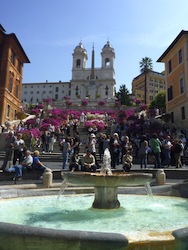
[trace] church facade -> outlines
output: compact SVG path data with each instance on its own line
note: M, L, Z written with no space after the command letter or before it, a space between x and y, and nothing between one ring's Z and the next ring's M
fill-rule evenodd
M82 43L81 43L74 49L73 56L72 78L71 83L71 100L79 99L83 99L87 98L91 100L102 99L113 99L115 95L115 77L114 65L115 53L113 48L108 41L104 46L101 53L101 67L96 69L95 64L95 57L94 46L92 50L91 68L87 68L87 61L88 59L87 52Z
M74 48L72 56L73 56L72 69L72 78L70 82L53 82L27 83L23 83L22 90L22 101L35 104L43 101L44 99L49 98L53 99L58 103L60 103L64 100L65 96L70 98L70 102L79 104L82 100L87 99L92 103L97 102L97 100L105 100L110 103L114 102L115 98L115 75L114 64L115 54L114 49L108 41L102 49L101 54L101 67L95 67L95 55L94 46L92 50L91 67L87 67L88 56L86 50L81 42Z

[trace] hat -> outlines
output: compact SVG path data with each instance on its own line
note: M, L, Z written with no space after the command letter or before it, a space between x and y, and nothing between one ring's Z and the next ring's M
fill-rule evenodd
M90 138L95 138L96 137L94 133L93 132L90 136L92 137Z
M118 136L118 133L114 133L113 136Z

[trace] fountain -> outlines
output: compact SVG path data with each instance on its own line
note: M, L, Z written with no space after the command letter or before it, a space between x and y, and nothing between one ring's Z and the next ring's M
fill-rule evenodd
M32 248L43 250L53 249L76 250L102 250L106 249L111 250L131 250L135 249L142 250L184 250L188 249L188 224L185 220L188 207L186 199L176 200L164 206L165 209L159 205L158 200L153 201L150 196L142 195L146 192L143 186L151 180L152 174L126 173L115 173L112 175L105 175L101 173L87 173L75 172L71 173L67 172L62 174L64 180L62 185L65 187L69 184L73 185L69 190L76 192L79 186L94 187L94 194L88 194L83 197L81 194L72 196L63 193L61 206L58 208L53 198L47 197L22 198L14 201L14 199L1 199L0 204L2 208L0 228L1 232L0 237L0 245L1 249L6 249L23 250ZM171 225L179 219L180 215L184 210L183 220L185 224L182 223L171 230L169 229L159 232L155 230L153 218L149 223L147 217L155 215L157 225L159 214L164 210L162 214L162 223L158 226L162 227L163 221L168 213L176 207L181 207L181 212L176 212L178 219L175 218ZM132 226L133 233L136 229L136 225L139 218L143 216L142 221L141 228L150 223L151 230L147 237L145 232L138 232L134 237L130 237L126 228L126 215L136 219ZM77 222L82 215L89 223L90 229L82 229L72 222ZM155 192L163 192L175 194L172 186L154 187ZM22 225L18 224L15 220L16 210L19 218L23 218L27 212L29 216L26 224ZM15 196L21 196L38 195L37 191L28 191L24 194L24 190L16 191ZM132 190L137 194L134 200L131 196L120 194L118 189L122 189L127 191ZM95 227L94 217L101 221L103 227L102 231ZM60 228L61 217L68 216L63 225L68 224L68 228ZM105 229L109 219L113 229L109 230ZM50 221L50 226L43 226L43 221ZM9 218L8 223L2 219L4 216ZM56 222L55 228L51 227L52 221ZM144 201L144 205L141 206L141 200L147 197ZM81 206L81 210L76 210L77 205ZM115 224L119 217L120 225ZM129 202L134 207L128 208ZM153 211L154 203L158 206ZM182 191L187 194L186 187ZM70 196L72 197L72 201L68 202ZM92 208L86 202L92 203ZM84 224L84 220L78 224ZM38 210L41 206L43 210ZM166 220L170 221L169 216ZM20 212L17 210L21 207ZM142 207L138 211L139 206ZM145 210L145 215L142 210ZM131 211L130 216L128 211Z
M150 182L152 178L152 174L142 173L133 173L129 174L121 173L115 173L112 175L108 175L97 173L90 173L86 172L82 173L78 172L68 173L63 173L62 171L62 176L64 180L68 183L77 185L94 187L95 193L95 198L92 206L93 208L104 209L111 209L118 208L120 207L120 203L118 199L118 187L133 186L137 186L144 185L148 182Z

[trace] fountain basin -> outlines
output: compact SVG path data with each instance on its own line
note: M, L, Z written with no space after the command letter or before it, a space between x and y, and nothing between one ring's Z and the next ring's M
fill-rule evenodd
M120 187L131 186L129 187L145 185L146 183L151 181L152 177L152 174L146 173L132 173L134 172L128 173L113 173L113 175L103 175L99 173L79 172L67 172L69 173L62 172L62 178L71 184L84 186L99 187Z
M163 217L159 211L166 210L167 216L170 216L168 207L172 205L164 205L163 200L166 197L162 197L161 206L154 206L152 201L148 204L149 197L146 196L146 201L141 205L148 209L156 210L150 213L154 215L155 221L150 223L151 231L149 234L139 230L135 237L131 237L125 222L121 220L126 218L132 218L128 211L134 215L137 210L141 210L137 215L142 218L142 222L144 226L147 224L147 216L142 215L143 208L138 206L142 197L139 196L135 197L135 202L130 196L132 207L126 209L127 200L122 203L124 209L109 211L90 209L91 195L85 195L85 202L89 200L85 205L79 195L73 196L72 201L72 206L67 199L69 196L61 196L61 202L59 208L56 206L54 197L44 197L38 198L44 202L39 204L37 196L32 203L29 198L8 199L3 206L3 200L0 201L2 209L1 217L3 222L4 216L8 218L11 223L0 222L0 228L1 232L0 237L0 245L2 249L6 249L23 250L32 248L46 250L50 249L79 250L95 249L100 250L106 249L113 250L123 250L136 249L140 250L147 249L154 250L159 249L182 250L188 249L188 228L184 228L176 230L170 230L166 229L158 232L155 227L159 223L159 217ZM106 216L106 222L116 229L109 231L103 222L103 227L102 231L97 229L90 214L96 214L96 223ZM79 214L85 217L84 221L87 220L89 224L89 228L84 230L71 223L74 221L78 224L77 219L80 218ZM40 223L46 221L51 224L52 220L58 222L54 229L47 228ZM179 204L178 199L174 204L185 210L188 205L183 204L188 202L184 198ZM15 215L19 218L24 219L26 223L25 225L15 224L16 220ZM82 212L78 211L77 215L75 208L79 203ZM117 226L116 221L119 216L122 226ZM111 214L112 218L111 222L108 221L110 215L105 215L106 212ZM133 234L138 226L133 224ZM60 228L59 223L61 223L65 229ZM18 211L18 208L23 208L23 211ZM177 216L182 212L176 212ZM14 215L15 209L18 213ZM66 223L69 228L64 227ZM61 220L65 217L65 222ZM12 214L9 209L13 210ZM29 217L25 216L26 212ZM69 207L71 211L69 215ZM58 220L57 214L60 216ZM22 205L25 201L25 206ZM15 204L13 200L17 201ZM174 218L175 222L178 220ZM136 200L138 204L136 205Z
M120 208L120 203L118 199L118 187L131 186L139 186L144 185L149 182L150 182L152 178L152 174L144 173L115 173L112 175L104 175L99 173L77 172L66 173L62 172L62 178L68 183L81 186L90 186L94 187L95 193L94 201L93 202L92 206L93 208L102 209L111 209Z

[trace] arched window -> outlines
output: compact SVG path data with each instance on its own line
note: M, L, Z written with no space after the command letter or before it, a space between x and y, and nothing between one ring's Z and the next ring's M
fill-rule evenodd
M78 92L79 90L78 86L76 86L75 91L75 95L78 96Z
M10 105L7 105L6 116L9 117L10 115Z
M108 90L109 90L108 86L106 86L105 91L106 96L108 96Z
M106 68L110 67L110 60L111 59L107 58L105 60L105 66Z
M80 68L81 64L81 60L79 59L77 59L76 62L76 68Z
M9 90L12 94L13 82L14 74L12 73L10 73L9 78Z

